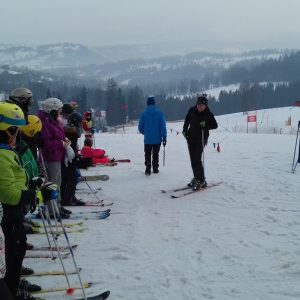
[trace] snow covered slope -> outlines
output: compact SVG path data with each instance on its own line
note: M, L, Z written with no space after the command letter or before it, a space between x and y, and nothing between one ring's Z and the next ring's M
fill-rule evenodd
M279 300L298 299L300 295L299 275L300 269L300 198L299 193L300 167L294 175L290 173L296 136L288 134L250 134L229 132L223 129L239 120L236 115L218 117L220 128L211 132L210 142L205 152L205 169L208 182L224 181L220 186L179 199L172 199L166 194L162 194L160 190L186 185L192 176L186 143L181 133L182 123L168 123L168 141L165 152L166 166L162 163L163 147L161 151L160 173L145 177L144 172L143 139L135 127L127 127L125 132L96 134L96 146L105 149L110 157L131 159L131 164L124 163L114 167L97 167L89 169L87 173L109 174L111 180L104 182L89 182L94 190L100 186L104 189L97 193L99 198L114 202L111 216L106 220L91 220L85 222L86 231L79 234L70 234L70 242L79 244L75 254L79 266L83 268L81 274L84 281L97 281L96 285L86 291L90 295L110 288L112 300L154 300L210 299L225 300L239 299L248 300ZM40 270L59 268L59 262L26 259L25 265ZM46 287L65 284L65 278L59 277L29 279ZM85 190L77 193L78 198L93 201L93 196L88 194L88 188L83 182L78 186ZM41 236L29 236L29 242L46 245L46 238ZM61 294L48 294L46 299L72 299ZM220 142L221 152L215 150L211 142ZM76 207L72 211L87 211L93 209ZM290 115L283 109L277 115L286 117ZM299 113L295 120L294 126L300 119ZM75 283L75 275L70 278Z

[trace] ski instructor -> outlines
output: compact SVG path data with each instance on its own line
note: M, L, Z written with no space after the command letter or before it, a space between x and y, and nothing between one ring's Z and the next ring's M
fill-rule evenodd
M152 158L152 163L153 173L159 173L159 153L162 142L165 148L167 141L167 134L165 118L163 113L156 107L155 103L155 99L152 95L147 98L147 109L141 114L138 127L140 133L144 135L144 142L145 164L146 167L145 174L148 177L151 173L151 156Z
M209 135L209 130L216 129L218 125L213 114L208 107L208 100L206 94L202 94L202 95L198 97L196 105L190 108L185 118L182 134L183 134L187 141L191 164L192 169L194 177L188 185L190 187L195 191L201 188L206 188L207 184L205 180L205 176L202 161L202 155L204 148L207 143Z

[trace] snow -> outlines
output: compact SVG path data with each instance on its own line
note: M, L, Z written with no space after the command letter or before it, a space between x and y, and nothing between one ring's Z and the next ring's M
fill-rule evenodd
M300 168L293 175L291 171L296 134L274 134L233 132L223 129L245 118L241 113L218 117L219 129L211 131L210 142L205 151L205 170L208 183L223 181L219 186L178 199L171 199L168 194L162 194L159 190L185 186L192 176L186 142L181 134L182 122L168 124L168 141L165 151L166 161L163 167L163 147L160 153L160 173L145 177L144 172L143 138L135 126L119 130L117 134L96 134L96 147L105 149L110 157L131 159L131 163L120 163L114 167L95 167L81 173L86 174L108 174L111 178L105 182L89 181L90 186L95 190L100 185L103 189L96 194L101 199L114 202L111 215L107 220L90 220L84 222L85 232L69 234L71 243L80 245L74 252L78 266L82 267L81 276L83 281L95 281L95 285L85 291L90 295L109 289L113 300L123 299L160 300L180 299L254 300L279 300L300 299L299 275L300 271L300 214L299 191ZM61 269L59 261L54 262L43 259L26 259L24 265L32 267L36 270L46 270ZM43 287L64 286L66 282L63 276L30 278L31 283L40 283ZM269 119L279 117L278 124L289 117L290 109L268 110ZM77 197L92 201L96 200L85 183L80 183ZM47 245L46 236L30 235L28 241L38 245ZM51 293L42 296L48 299L72 299L72 297ZM97 209L90 207L73 207L73 211L87 211ZM220 142L221 153L215 150L211 142ZM299 113L294 116L294 127L300 119ZM69 280L76 285L76 275L71 275ZM67 269L71 270L71 259L66 259ZM62 246L64 239L60 237L58 241ZM79 290L74 295L81 296Z

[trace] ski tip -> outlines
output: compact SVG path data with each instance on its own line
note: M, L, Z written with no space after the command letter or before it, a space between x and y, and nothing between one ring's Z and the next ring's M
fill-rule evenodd
M179 197L175 195L171 195L171 199L172 197L174 199Z
M110 291L106 291L101 294L102 296L103 297L99 299L103 300L107 299L110 295Z

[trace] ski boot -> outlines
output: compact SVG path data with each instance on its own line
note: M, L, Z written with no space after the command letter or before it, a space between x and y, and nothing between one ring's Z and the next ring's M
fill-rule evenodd
M151 165L147 165L146 167L145 174L146 176L150 176L151 174Z
M158 167L153 167L153 173L157 174L158 172L159 174L159 170Z
M33 297L31 294L24 290L19 289L16 294L16 295L15 299L18 300L35 300L38 298Z
M187 184L188 187L192 188L193 187L196 180L194 177L193 179L191 179L190 183Z
M32 250L34 247L34 245L30 243L26 242L26 250Z
M30 275L34 273L34 270L30 268L22 266L21 273L21 275Z
M34 284L32 284L28 281L24 279L21 279L19 283L19 289L22 290L26 291L30 293L31 292L36 292L41 291L41 286Z
M201 182L200 180L195 180L193 187L192 186L193 191L198 191L196 190L202 189L207 187L207 185L206 181Z

